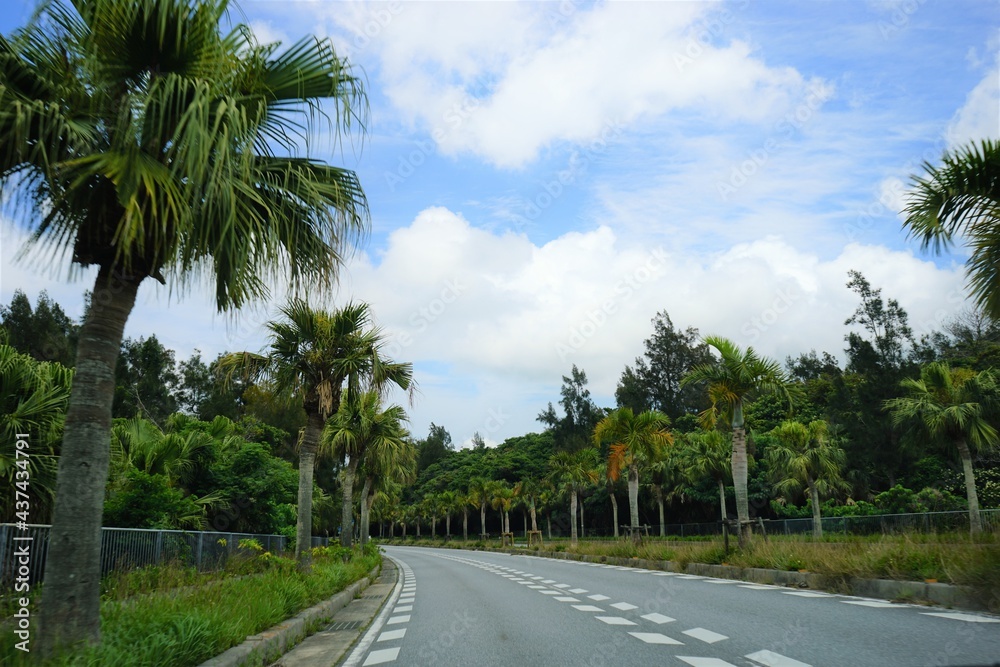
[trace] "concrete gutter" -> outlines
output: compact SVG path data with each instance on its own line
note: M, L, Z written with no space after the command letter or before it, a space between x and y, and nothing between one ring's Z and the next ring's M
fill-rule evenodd
M759 568L743 568L726 565L690 563L683 569L678 562L645 559L509 549L488 548L487 550L517 555L531 555L556 559L592 562L654 570L677 572L726 579L829 591L836 593L901 602L928 603L951 608L1000 613L1000 591L985 593L972 587L938 583L847 577L800 571L787 571Z
M198 667L258 667L271 664L283 655L295 645L330 621L336 612L345 607L372 583L378 577L381 564L366 576L350 585L345 589L327 600L305 610L293 617L261 633L249 637L242 643L203 663Z

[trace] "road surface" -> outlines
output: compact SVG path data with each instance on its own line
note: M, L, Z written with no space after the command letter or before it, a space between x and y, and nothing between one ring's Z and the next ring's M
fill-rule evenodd
M1000 617L690 575L495 553L408 547L386 547L386 552L401 567L401 578L382 613L343 664L347 667L366 667L382 664L392 667L499 667L641 665L676 665L680 667L910 667L940 665L967 667L1000 664Z

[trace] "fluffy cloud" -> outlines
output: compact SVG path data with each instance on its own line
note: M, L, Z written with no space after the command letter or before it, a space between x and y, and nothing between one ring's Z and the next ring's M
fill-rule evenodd
M445 154L471 153L502 167L521 167L556 142L582 143L601 135L610 126L682 110L730 120L760 122L793 108L807 93L807 87L828 88L821 80L806 81L794 68L767 66L751 45L725 34L739 7L717 11L714 3L601 3L585 9L573 2L558 3L427 3L404 6L399 16L371 42L379 49L385 92L406 119L424 126ZM365 21L356 12L338 21L356 36L364 36Z
M1000 55L981 81L969 94L965 103L955 114L946 131L947 142L951 148L982 139L1000 137Z

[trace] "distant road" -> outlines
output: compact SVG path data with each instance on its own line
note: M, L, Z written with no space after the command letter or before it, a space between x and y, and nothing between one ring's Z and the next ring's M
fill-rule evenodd
M402 566L401 581L383 616L374 624L362 645L344 664L353 667L381 664L402 667L576 667L670 665L694 667L873 667L974 666L1000 664L1000 617L694 576L495 553L407 547L387 547L386 552Z

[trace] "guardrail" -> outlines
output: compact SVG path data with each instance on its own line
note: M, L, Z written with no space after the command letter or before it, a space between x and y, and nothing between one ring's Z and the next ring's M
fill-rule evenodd
M202 571L221 569L230 556L240 551L240 540L256 539L267 552L281 553L287 550L288 542L285 536L212 531L191 531L102 527L101 562L102 576L111 572L177 561ZM28 581L31 586L43 578L50 525L29 524L22 529L14 524L0 524L0 590L8 589L19 572L15 557L15 538L30 538L32 556L27 566ZM327 546L330 538L313 536L312 546Z

